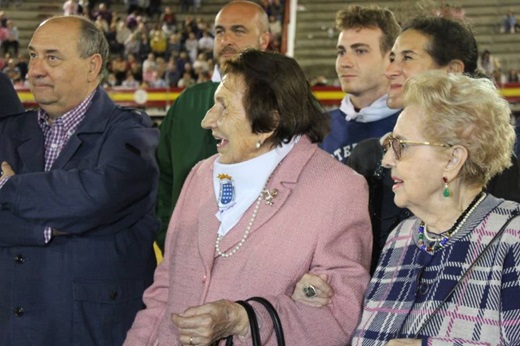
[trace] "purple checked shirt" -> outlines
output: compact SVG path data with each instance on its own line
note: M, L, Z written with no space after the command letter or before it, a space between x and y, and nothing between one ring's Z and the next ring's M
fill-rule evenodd
M95 89L88 97L72 110L53 120L44 110L40 109L38 113L38 122L42 130L44 136L45 150L45 164L44 171L48 172L66 144L71 136L76 130L85 117L86 112L95 93ZM44 238L46 243L49 242L52 236L52 227L46 227L44 231ZM0 189L3 187L10 177L0 179Z

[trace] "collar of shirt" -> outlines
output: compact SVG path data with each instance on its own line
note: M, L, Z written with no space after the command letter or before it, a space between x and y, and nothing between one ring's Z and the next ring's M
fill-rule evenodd
M83 101L74 108L68 112L61 116L56 119L54 123L58 122L62 124L65 133L67 134L67 138L71 136L85 117L86 112L88 109L95 94L96 90L94 90ZM45 135L47 133L46 129L47 129L53 125L48 123L50 118L49 114L40 108L38 112L38 122Z

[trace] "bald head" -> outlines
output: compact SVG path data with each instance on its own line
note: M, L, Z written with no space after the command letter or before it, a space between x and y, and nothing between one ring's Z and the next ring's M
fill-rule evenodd
M108 59L109 53L109 46L103 33L100 29L96 27L94 23L82 16L55 16L44 21L40 24L35 33L42 27L48 25L55 25L63 29L61 30L73 30L78 33L76 41L78 51L81 58L86 58L98 53L102 59L102 67L104 67ZM73 41L68 43L73 44Z
M265 50L269 43L268 18L264 9L254 2L246 1L233 1L226 5L220 10L215 19L215 34L214 55L221 66L226 61L233 58L240 52L249 48L261 50Z

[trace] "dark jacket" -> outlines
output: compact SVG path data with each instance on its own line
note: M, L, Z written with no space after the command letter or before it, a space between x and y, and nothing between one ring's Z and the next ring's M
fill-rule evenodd
M98 88L84 120L63 149L50 171L44 173L44 137L37 121L36 111L0 118L0 160L9 162L16 173L0 190L0 274L0 345L121 345L136 314L143 306L141 297L145 288L151 284L155 263L153 241L159 225L154 213L158 175L155 152L158 141L158 130L152 127L152 122L145 114L116 106L102 89ZM67 234L53 237L49 243L44 243L44 229L47 225Z
M15 90L11 81L4 73L0 72L0 116L7 115L15 114L24 112L24 108Z

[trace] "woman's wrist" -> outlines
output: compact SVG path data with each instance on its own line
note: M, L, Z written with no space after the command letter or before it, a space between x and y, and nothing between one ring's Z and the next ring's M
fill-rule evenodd
M250 326L248 316L246 311L244 307L239 304L232 302L232 309L231 316L230 320L237 321L234 325L235 326L233 334L245 338L250 335Z

